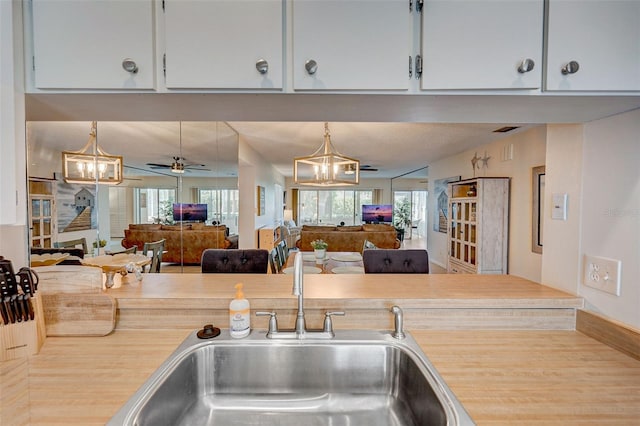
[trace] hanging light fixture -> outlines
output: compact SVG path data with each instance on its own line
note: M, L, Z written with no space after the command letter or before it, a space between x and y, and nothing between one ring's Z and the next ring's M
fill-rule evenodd
M325 127L324 142L314 153L309 156L294 158L294 180L296 184L314 186L334 186L355 185L359 184L359 160L354 159L344 156L336 151L331 142L328 124L325 121Z
M63 176L66 183L90 183L109 184L113 185L121 183L123 179L123 161L122 156L113 156L108 154L100 148L97 142L97 122L93 121L91 125L90 137L86 145L79 151L62 151Z

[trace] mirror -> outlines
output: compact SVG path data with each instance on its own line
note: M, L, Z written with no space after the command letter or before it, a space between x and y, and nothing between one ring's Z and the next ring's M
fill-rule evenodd
M391 189L393 209L393 223L404 248L427 248L427 233L429 222L427 203L428 199L428 166L391 178Z
M543 249L543 231L544 209L545 168L545 166L532 167L532 248L532 252L541 254Z
M187 253L190 243L186 232L205 226L208 232L213 224L224 224L228 230L225 238L237 245L238 209L238 134L224 122L97 122L97 144L106 154L123 156L124 180L118 185L68 184L62 177L62 151L80 151L88 141L91 122L27 122L27 135L28 175L30 182L31 247L49 248L60 242L84 238L88 247L88 256L99 252L91 246L102 246L99 254L124 250L122 241L131 225L152 225L172 232L165 235L172 239L164 259L170 272L181 272L183 265L196 262L197 254ZM174 205L201 205L203 217L174 216ZM146 234L142 238L161 237L164 235Z

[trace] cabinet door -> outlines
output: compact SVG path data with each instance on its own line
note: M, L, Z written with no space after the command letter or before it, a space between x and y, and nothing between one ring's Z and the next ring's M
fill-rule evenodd
M636 0L579 1L575 0L549 0L547 63L546 89L550 91L635 91L640 90L640 1ZM578 67L573 64L573 69L562 69L572 62L577 63Z
M541 87L542 63L543 0L425 0L422 15L422 51L423 61L421 83L422 89L536 89ZM534 65L519 72L520 65L528 58Z
M165 0L166 84L167 88L278 89L282 88L283 74L283 27L282 23L283 7L282 0ZM266 68L262 74L257 68L266 61Z
M408 0L380 0L368 2L348 0L293 0L293 84L295 90L408 90L409 84L410 11ZM310 60L316 63L315 73L311 73L307 67L313 71Z
M154 83L152 0L121 1L99 0L33 0L32 4L35 81L35 87L45 89L53 88L68 89L153 89ZM136 73L124 70L123 63L125 59L132 59L138 67Z

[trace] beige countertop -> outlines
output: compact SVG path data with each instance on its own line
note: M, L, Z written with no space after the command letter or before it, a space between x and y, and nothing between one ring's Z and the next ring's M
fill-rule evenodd
M369 275L310 275L305 277L305 293L309 327L320 324L322 310L343 307L348 314L333 321L336 328L391 328L392 320L387 307L396 303L404 308L408 328L453 391L478 424L637 424L640 417L640 362L574 330L561 327L575 322L575 309L583 306L581 298L513 276L434 275L407 276ZM148 274L141 283L133 282L108 292L118 303L118 326L115 332L103 337L48 337L39 354L28 359L28 375L31 424L104 424L189 333L208 322L224 326L234 283L243 282L253 309L276 309L282 327L292 326L297 299L291 295L291 277L283 275ZM562 323L530 322L530 318L553 316L556 311L573 313ZM267 325L252 317L253 328L264 329ZM525 324L529 329L504 329L514 324L518 328ZM500 321L485 322L487 315ZM451 324L450 317L460 318ZM179 320L186 315L190 320Z
M640 418L640 362L575 331L456 331L419 330L411 332L449 386L478 424L617 424L637 425ZM29 359L29 388L32 425L59 424L74 425L104 424L191 331L187 330L119 331L104 337L49 337L38 355Z

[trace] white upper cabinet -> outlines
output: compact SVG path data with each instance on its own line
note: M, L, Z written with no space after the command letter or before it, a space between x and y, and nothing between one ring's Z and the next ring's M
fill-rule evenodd
M537 89L541 87L542 77L543 11L543 0L425 0L422 12L422 67L421 88L427 90L475 89Z
M283 83L283 0L165 0L165 50L166 87L170 89L282 89Z
M34 80L35 87L42 89L129 89L134 90L154 88L154 57L152 0L121 1L101 0L32 0Z
M636 0L619 1L615 0L600 1L570 0L549 0L546 91L640 91L640 1Z
M373 1L351 0L293 0L293 56L292 61L294 90L409 90L409 69L411 18L408 0L377 0Z

